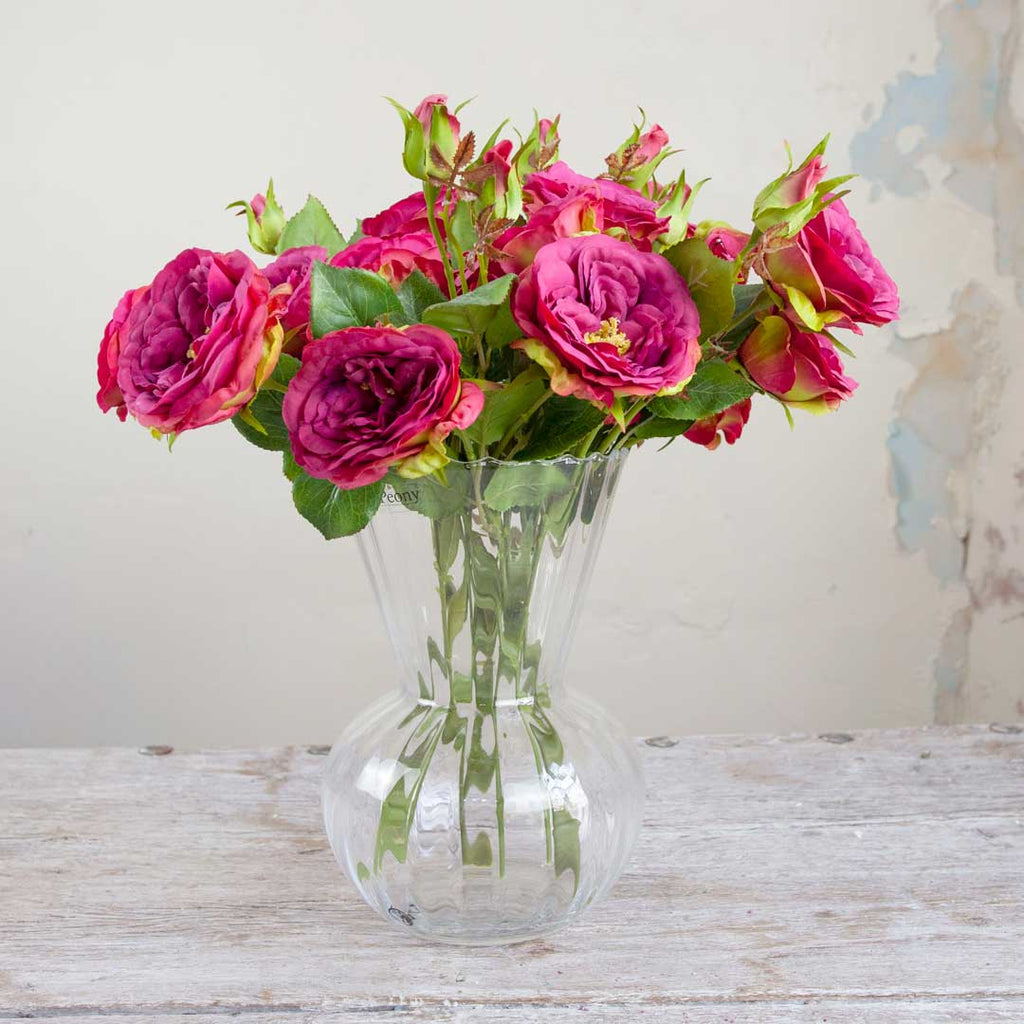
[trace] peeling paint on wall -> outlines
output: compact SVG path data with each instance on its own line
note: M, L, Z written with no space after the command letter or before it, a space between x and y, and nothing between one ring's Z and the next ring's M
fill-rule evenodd
M932 74L901 73L886 89L882 112L851 143L853 167L875 185L874 195L923 196L940 188L979 213L983 231L991 233L992 279L978 266L950 298L947 325L919 334L897 334L893 349L916 369L912 382L898 398L888 443L896 505L895 535L903 550L922 553L940 588L963 588L963 602L948 621L934 657L935 713L939 721L956 721L972 715L970 688L1024 687L1019 671L1015 679L974 678L973 643L979 626L993 606L1024 605L1024 558L1016 525L1000 520L977 530L979 481L984 479L985 493L1001 493L992 470L1011 476L1014 468L990 456L998 434L1012 428L1011 417L1021 401L1003 397L1009 380L1018 393L1024 376L1020 307L1024 302L1024 132L1014 107L1014 79L1021 63L1021 5L1015 0L956 0L938 9L935 20L940 49ZM1014 292L1008 293L996 275L1011 275ZM1013 504L1001 499L1000 516L1012 517ZM921 302L915 312L927 319L932 312ZM1014 543L1007 544L1004 528L1013 532ZM1017 622L1016 612L1004 621Z

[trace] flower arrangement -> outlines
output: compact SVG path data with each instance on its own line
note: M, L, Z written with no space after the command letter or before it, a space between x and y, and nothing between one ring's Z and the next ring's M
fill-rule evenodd
M639 824L643 790L632 746L599 713L558 695L574 621L627 448L682 438L711 450L741 438L755 398L818 414L837 409L853 392L837 333L892 321L898 313L897 289L860 234L838 190L848 177L825 178L825 140L756 195L749 232L692 214L703 183L657 177L673 153L663 128L638 123L595 178L578 174L558 159L558 120L540 119L514 143L500 126L480 147L439 94L409 110L395 103L404 127L403 163L420 187L344 236L316 197L287 219L273 189L237 204L254 250L270 258L262 268L241 252L183 251L146 286L125 292L104 334L99 355L99 405L168 438L229 419L249 442L281 455L296 507L327 539L359 532L386 506L362 547L399 661L403 691L351 722L324 769L324 817L334 852L366 899L387 918L429 936L467 942L531 938L563 923L607 889L625 863Z
M234 204L245 217L252 247L272 259L262 268L243 253L185 249L145 286L124 293L104 333L99 355L99 406L173 441L180 433L230 419L250 443L281 453L298 511L329 538L356 533L371 521L389 480L427 478L444 487L446 463L492 459L514 462L603 453L679 436L710 449L739 440L756 396L813 413L835 410L856 388L840 358L849 351L834 332L890 322L898 316L897 288L863 238L837 190L850 176L826 178L825 140L756 195L749 233L716 220L692 219L703 181L690 185L684 172L663 185L657 177L673 151L661 126L636 125L596 177L581 176L558 159L558 120L537 118L526 137L503 138L504 123L480 146L439 94L409 110L392 101L404 125L403 163L420 187L344 236L316 197L287 219L270 183L265 193Z

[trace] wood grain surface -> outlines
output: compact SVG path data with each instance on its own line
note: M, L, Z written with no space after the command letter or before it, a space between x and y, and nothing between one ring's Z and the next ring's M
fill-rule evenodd
M609 1021L704 1022L1024 1022L1024 736L1016 726L974 726L783 737L726 737L641 740L649 791L644 830L630 867L610 896L568 929L542 941L476 951L424 944L381 921L362 903L334 863L321 828L317 791L323 748L148 754L126 749L0 751L0 1020L39 1016L58 1022L132 1021L213 1024L232 1014L251 1024L285 1020L367 1024L371 1020L593 1024Z

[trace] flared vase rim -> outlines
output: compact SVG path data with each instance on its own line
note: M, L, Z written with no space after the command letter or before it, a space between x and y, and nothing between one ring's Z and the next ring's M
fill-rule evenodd
M518 467L551 465L558 466L581 466L591 464L609 464L625 458L629 450L622 447L606 453L596 452L580 457L567 454L541 459L506 460L489 457L471 460L451 460L445 466L446 471L451 469L496 468L514 466Z

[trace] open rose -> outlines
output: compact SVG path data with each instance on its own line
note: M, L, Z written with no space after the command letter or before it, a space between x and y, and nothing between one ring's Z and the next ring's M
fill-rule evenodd
M447 462L443 441L453 429L469 427L482 409L483 395L476 385L459 379L460 354L454 340L445 332L429 325L414 325L402 330L388 327L354 327L334 332L305 346L302 365L288 387L282 411L296 462L313 477L330 480L340 488L355 488L378 481L395 465L400 474L411 478L432 472Z
M599 234L559 240L544 246L518 284L513 303L514 316L527 337L516 344L550 373L552 390L561 395L571 394L611 407L617 396L672 394L680 391L693 374L700 356L698 314L684 281L663 256L637 251L631 244Z
M328 257L327 250L319 246L303 246L287 250L263 270L272 288L287 284L292 290L287 296L281 322L286 332L301 331L308 325L310 317L310 279L313 264L318 261L326 261Z
M509 255L502 265L507 272L520 272L542 245L559 238L569 237L580 232L603 232L630 240L636 249L649 253L652 241L668 228L669 219L658 217L654 202L633 189L612 181L589 178L575 173L564 162L557 162L545 170L528 176L524 184L525 205L528 217L525 225L511 228L496 240L494 247Z
M739 358L746 370L757 384L786 403L816 413L835 410L842 401L850 397L858 383L845 375L843 366L831 341L824 335L801 331L783 316L766 316L739 348Z
M242 252L218 254L199 249L183 251L157 275L151 285L122 298L102 342L99 360L100 393L97 400L104 411L115 407L122 420L128 412L141 424L162 433L176 433L222 421L239 413L277 363L283 332L278 322L281 310L279 296L272 296L270 282Z
M376 215L362 220L361 229L363 235L386 238L430 230L424 193L420 190L398 201ZM439 197L436 207L437 222L440 226L442 211L442 201Z
M787 300L808 327L819 330L826 325L850 328L860 333L859 323L881 325L897 319L899 310L899 299L896 285L872 252L842 200L835 200L817 215L794 238L768 239L763 254L764 276L783 299Z
M704 446L710 450L715 450L724 438L727 444L732 445L738 440L749 417L751 409L751 400L747 398L719 413L696 421L691 428L684 432L683 436L692 442Z
M96 400L104 413L115 408L119 417L123 422L127 416L127 408L117 381L118 365L120 354L121 332L135 303L148 292L148 286L127 291L118 303L104 332L98 356L98 375L99 389Z
M383 238L372 236L363 237L331 258L330 265L338 267L357 267L380 273L394 288L399 285L417 268L444 291L446 287L443 261L430 231L424 231L393 235Z

